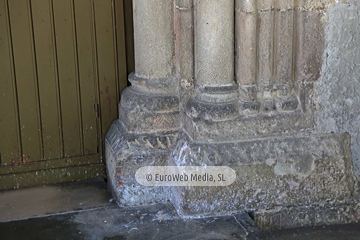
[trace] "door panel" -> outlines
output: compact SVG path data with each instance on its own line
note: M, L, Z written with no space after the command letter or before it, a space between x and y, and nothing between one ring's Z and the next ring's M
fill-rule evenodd
M76 32L72 0L62 0L53 2L56 45L57 50L60 96L62 124L64 151L64 157L82 155L83 149L81 128L82 130L80 97L78 73L77 55Z
M127 41L124 19L126 15L124 11L132 11L128 0L0 0L0 176L0 189L28 186L47 183L81 180L105 176L105 168L103 158L103 139L112 121L118 118L118 106L121 90L127 86L127 51L126 46L133 46Z
M101 1L94 1L94 5L95 21L97 53L98 68L99 90L101 110L100 112L101 120L101 133L103 140L112 121L117 118L118 112L117 107L114 103L118 103L119 97L119 88L116 79L117 79L116 66L116 58L115 35L111 28L114 20L112 2L108 1L105 2Z
M42 132L40 115L39 98L38 85L35 61L34 45L32 27L32 23L30 3L29 1L8 1L10 24L10 29L13 48L13 53L15 76L17 91L21 139L22 153L22 161L16 164L37 161L43 157L42 146Z
M53 159L63 157L62 135L61 126L61 116L58 75L57 74L57 62L56 53L53 24L52 7L51 1L33 0L32 5L33 27L34 32L35 48L37 72L39 87L40 106L41 114L42 134L44 155L42 159Z
M78 50L78 62L80 86L82 126L83 140L83 154L93 154L98 152L98 131L96 107L98 102L96 94L97 84L96 71L94 67L96 62L95 59L95 41L94 20L92 4L89 0L81 0L79 1L75 1L75 18L77 34L76 35Z
M0 129L0 153L1 165L8 165L18 163L21 161L21 144L19 124L18 105L16 87L13 64L12 44L11 39L9 15L7 1L0 0L0 74Z

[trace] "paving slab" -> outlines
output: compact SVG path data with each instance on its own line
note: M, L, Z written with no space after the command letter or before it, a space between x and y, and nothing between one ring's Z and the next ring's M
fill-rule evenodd
M340 239L353 240L360 239L360 224L349 224L345 225L289 229L285 230L260 231L254 224L251 218L245 213L240 213L232 215L199 219L180 219L171 203L167 204L160 204L128 208L122 208L114 206L65 214L0 223L0 239L4 240L23 239L50 239L69 240L73 239L106 240L119 240L128 239L132 240L143 239L169 240L208 239L226 240L241 239L253 240L257 239L280 240L298 240L302 239L321 240L336 240Z
M116 204L112 202L112 197L110 193L107 189L107 185L104 179L96 179L94 180L48 185L12 190L8 190L0 191L0 222L43 216L67 212L80 211L80 210L98 208Z

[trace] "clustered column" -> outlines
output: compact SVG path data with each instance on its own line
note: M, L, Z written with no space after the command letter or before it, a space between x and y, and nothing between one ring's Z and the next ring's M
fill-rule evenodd
M240 100L240 109L242 114L256 114L260 112L265 112L296 110L298 105L297 99L294 96L294 64L293 44L295 39L294 24L294 0L271 0L267 1L261 0L236 0L236 28L235 32L236 38L236 77L239 84Z

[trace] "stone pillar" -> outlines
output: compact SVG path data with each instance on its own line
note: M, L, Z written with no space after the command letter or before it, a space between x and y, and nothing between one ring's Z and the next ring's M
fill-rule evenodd
M291 111L297 109L298 105L298 100L296 97L297 86L295 84L294 73L295 69L294 64L295 27L295 0L279 0L275 8L275 23L276 27L275 34L275 48L274 91L275 91L274 95L276 99L276 107L278 111Z
M174 34L174 2L170 0L133 0L134 21L135 73L129 74L129 80L132 85L123 92L120 107L120 117L129 132L145 132L162 131L178 129L180 124L179 113L178 82L175 78L175 60L174 53L175 49Z
M175 49L176 75L180 81L179 87L180 107L179 106L182 120L185 116L185 108L188 101L191 97L193 92L194 86L194 19L194 15L193 0L175 0L175 18L174 25L176 37L175 45Z
M275 34L276 30L275 21L275 0L268 0L264 1L258 1L259 20L258 27L259 36L258 37L258 74L257 79L259 87L259 92L258 94L261 100L261 110L264 112L271 112L276 110L273 87L274 81L274 73L275 65L274 61L276 56L274 51L275 47Z
M257 95L258 89L256 84L257 72L257 38L257 25L258 21L257 17L257 0L236 0L236 32L235 30L236 37L236 78L239 85L240 97L240 108L242 113L247 114L251 114L258 113L260 106L260 104L257 99Z
M276 26L275 39L275 52L276 56L275 63L275 76L274 85L278 84L291 85L293 82L293 69L294 71L293 62L294 30L294 0L279 0L275 10L275 22Z
M188 133L196 140L200 140L206 138L206 131L202 131L200 126L208 127L206 122L212 121L221 122L225 122L238 116L238 87L235 82L234 73L234 1L224 0L196 0L194 4L195 6L195 92L193 97L189 101L186 108L186 113L189 118L185 120L184 126Z
M233 90L235 86L234 77L234 1L222 0L195 0L196 17L195 26L195 69L196 91L196 99L207 102L227 102L236 100L237 95Z
M173 5L173 1L165 0L133 0L134 36L135 58L135 75L144 79L163 78L169 78L173 77L174 69L174 50ZM151 91L160 91L160 89L152 88Z
M129 75L129 81L133 84L122 92L119 108L119 119L112 124L106 136L105 142L106 160L109 188L112 192L118 204L122 206L148 204L160 202L166 202L169 198L166 190L162 188L155 188L143 186L136 182L135 173L141 166L164 166L170 149L179 130L180 125L178 81L175 75L175 49L174 26L174 0L133 0L135 53L135 72Z

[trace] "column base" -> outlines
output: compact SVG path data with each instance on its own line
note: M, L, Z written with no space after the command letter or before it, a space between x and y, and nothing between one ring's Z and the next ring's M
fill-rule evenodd
M300 110L287 113L286 112L273 114L261 114L250 116L239 115L235 118L221 121L215 121L212 119L207 119L201 115L197 117L185 115L184 124L185 131L189 134L190 137L196 141L209 142L234 141L244 139L255 139L253 138L272 136L278 134L284 134L308 131L312 131L314 124L314 118L309 114L305 114Z
M313 84L302 84L296 86L296 92L291 97L287 94L289 89L277 87L274 94L276 98L264 99L264 96L256 98L254 95L260 93L256 87L241 88L240 95L240 101L212 102L206 102L200 101L196 98L191 98L186 107L186 111L183 124L185 130L193 140L207 142L231 141L277 135L308 131L312 130L314 126L313 107L313 101L312 97L313 91ZM264 95L267 90L262 88L260 92ZM256 101L261 98L262 102Z
M313 86L309 83L308 86L302 86L298 84L277 84L273 85L262 85L258 86L254 85L243 86L239 86L240 108L240 114L246 116L255 115L261 113L267 113L288 112L295 111L300 109L300 103L299 99L303 96L300 96L301 91L305 91L311 94L313 90Z
M148 134L149 133L134 133L130 132L124 127L124 123L120 120L115 120L111 126L105 138L105 148L108 183L110 189L117 203L121 206L135 206L152 204L157 203L163 203L168 201L170 192L168 188L156 187L148 187L138 184L135 178L135 173L140 167L147 166L165 166L173 145L179 132L175 131L167 131Z
M221 143L208 143L193 141L186 133L181 133L169 160L169 165L182 166L228 166L236 171L237 177L234 183L226 187L171 187L173 196L172 201L180 216L184 218L199 218L207 216L222 215L238 211L254 211L272 209L282 206L302 206L318 204L325 202L339 203L350 198L357 189L352 167L350 147L350 138L349 134L305 135L279 136L243 141L229 141Z
M128 131L138 133L139 133L174 130L178 130L180 126L179 99L176 95L149 93L139 91L135 86L130 86L123 91L121 101L119 105L119 117Z

